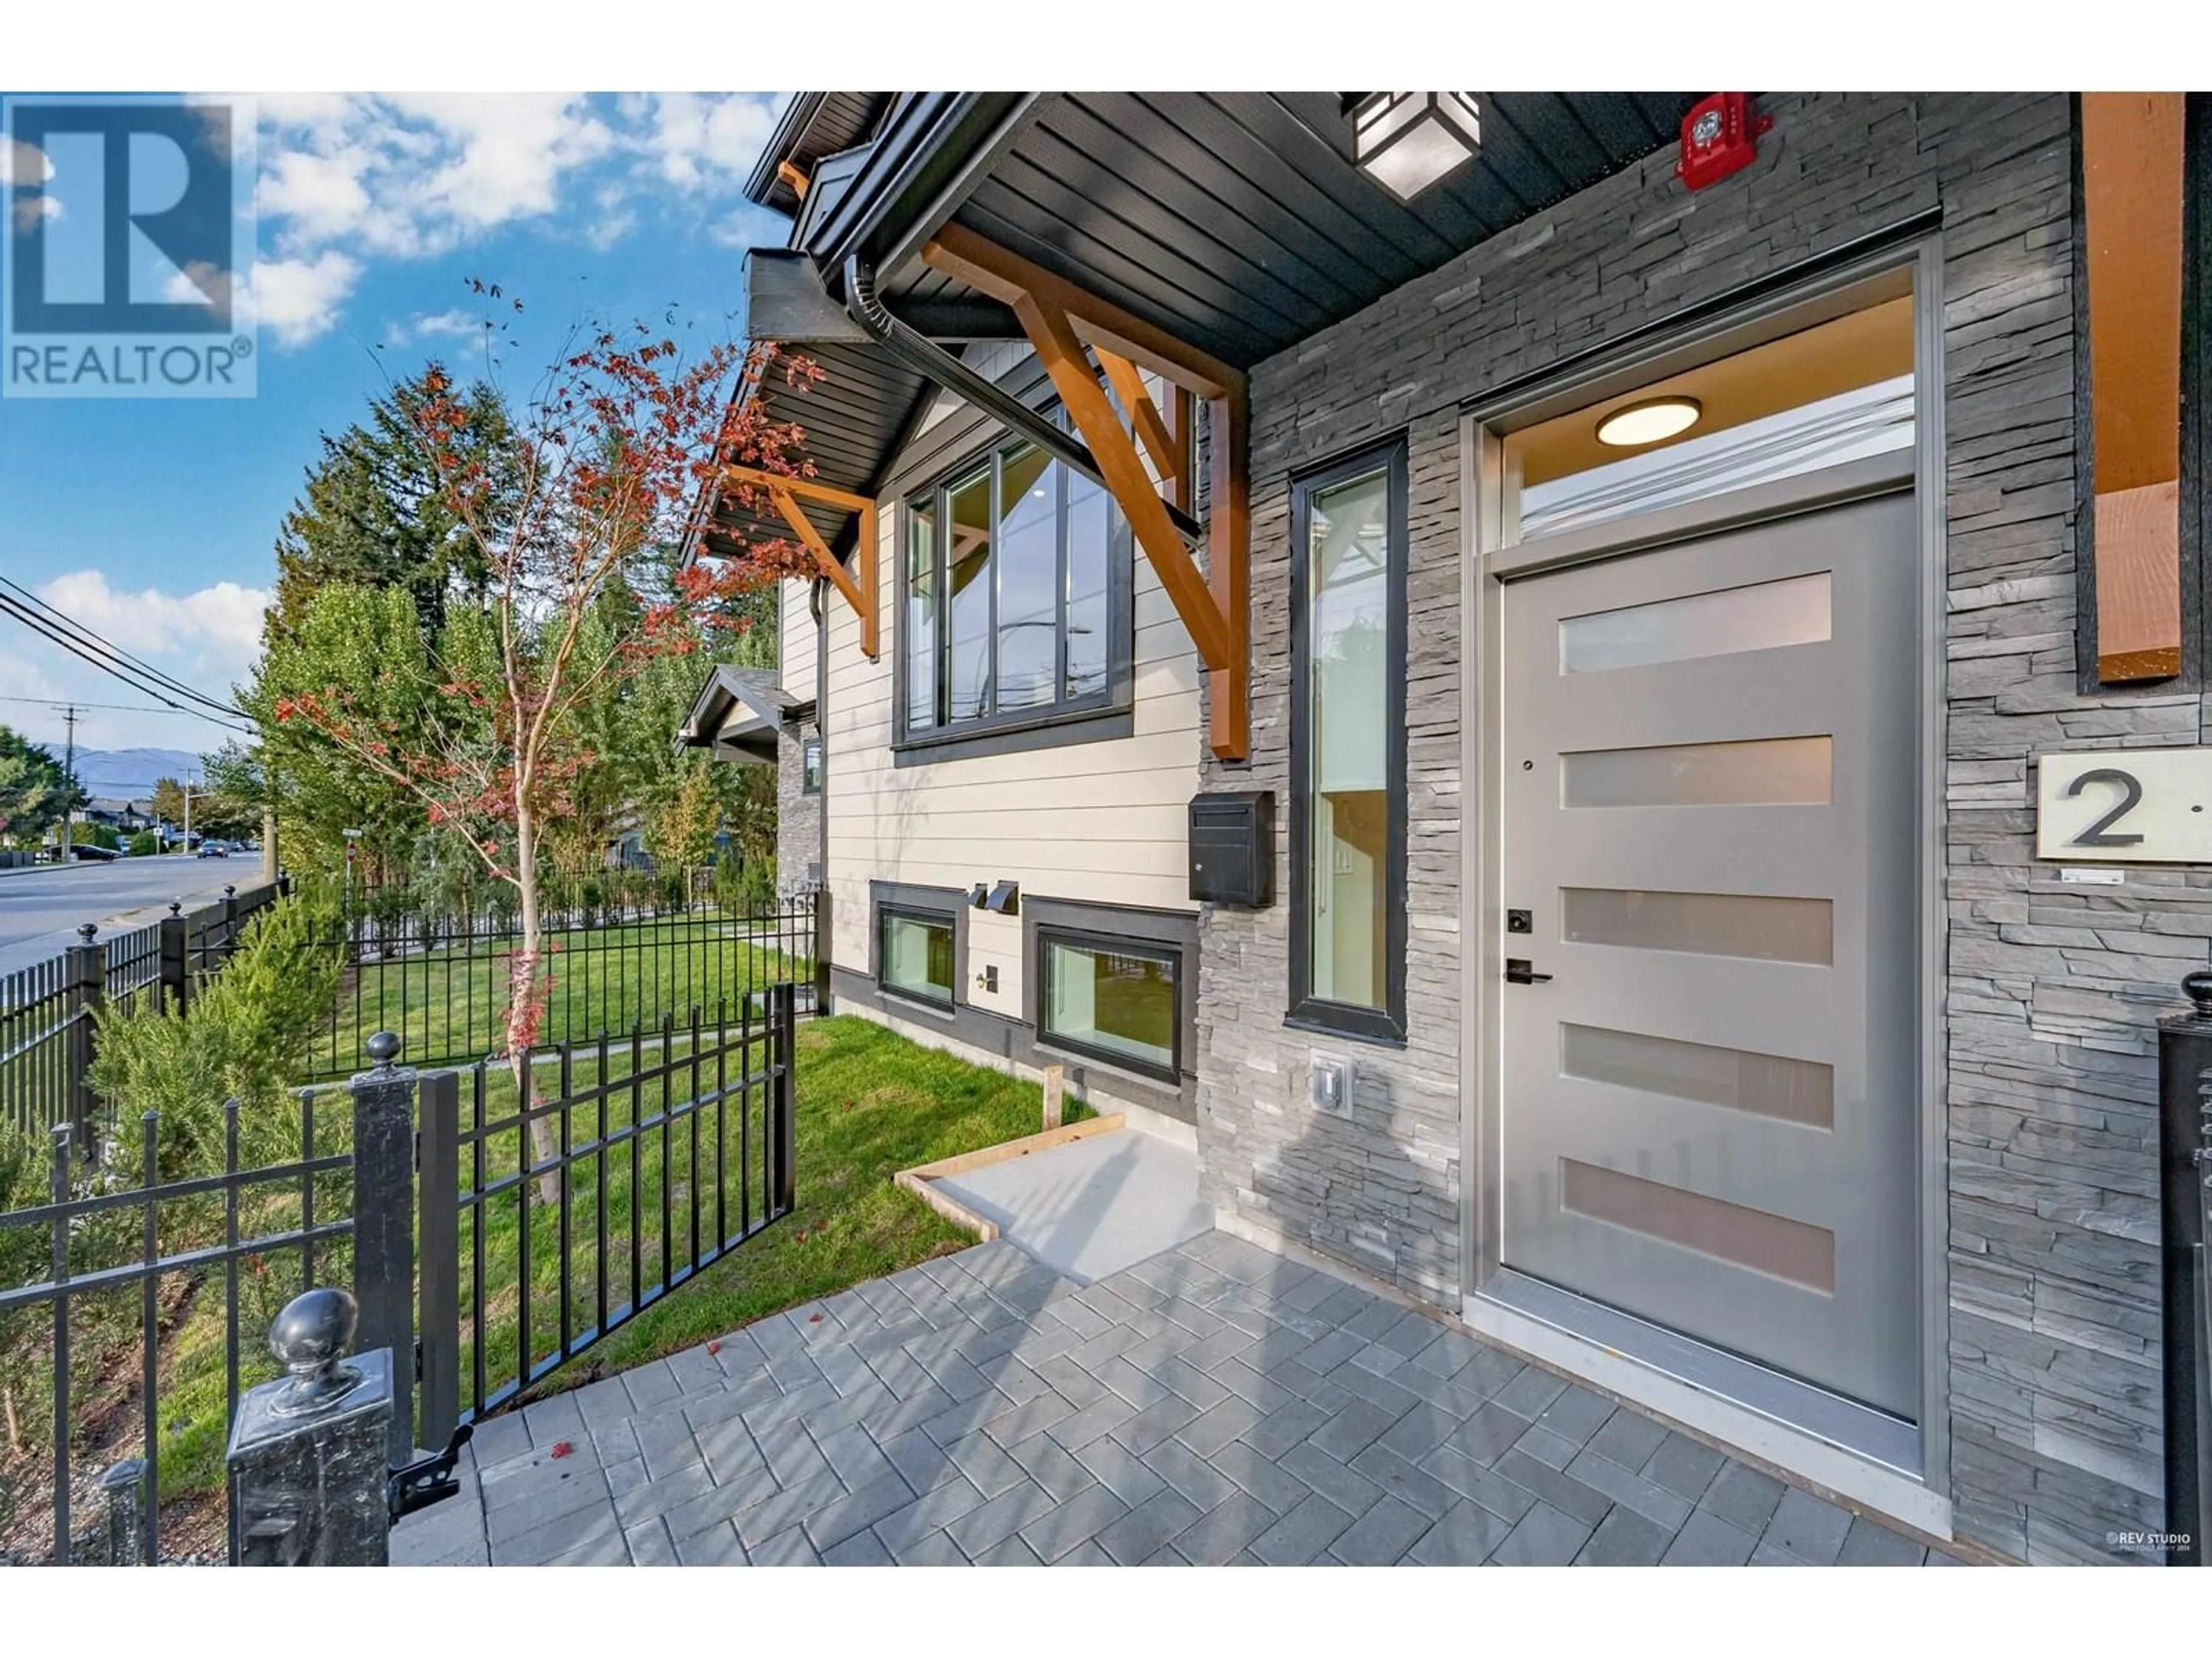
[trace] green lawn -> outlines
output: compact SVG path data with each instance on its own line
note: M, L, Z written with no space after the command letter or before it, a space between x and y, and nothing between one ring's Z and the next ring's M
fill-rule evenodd
M589 1041L603 1031L619 1037L641 1018L650 1030L667 1012L681 1024L696 1005L710 1021L716 1006L785 978L809 981L814 969L810 955L787 948L794 942L707 915L551 935L551 988L540 1042ZM330 1029L318 1040L312 1061L315 1076L344 1076L367 1065L362 1046L371 1034L388 1029L403 1037L406 1059L426 1066L465 1061L505 1048L504 1018L513 940L488 936L454 948L373 957L347 972Z
M866 1020L802 1019L797 1030L796 1209L537 1383L527 1397L543 1397L702 1342L754 1321L970 1243L967 1237L891 1182L896 1171L1038 1132L1042 1108L1039 1087L920 1046ZM611 1134L603 1187L596 1154L574 1168L568 1190L572 1322L580 1334L595 1317L598 1223L603 1190L608 1220L608 1300L611 1308L629 1297L630 1236L635 1232L647 1287L661 1283L660 1194L665 1179L672 1197L668 1261L680 1272L690 1258L690 1218L696 1193L702 1255L711 1255L716 1189L711 1115L702 1117L701 1157L693 1164L688 1119L660 1127L662 1053L647 1046L634 1100L630 1054L611 1048L605 1131L595 1102L569 1110L572 1148ZM163 1498L190 1500L220 1490L225 1434L223 1282L218 1274L191 1291L175 1285L177 1326L164 1340L160 1476ZM518 1374L523 1214L518 1187L483 1205L486 1383L489 1391ZM242 1382L248 1386L274 1373L258 1334L300 1283L297 1258L286 1256L241 1273ZM531 1207L532 1357L545 1358L558 1343L559 1206L538 1202ZM475 1226L464 1208L460 1248L465 1400L471 1384ZM484 1181L514 1172L520 1131L510 1127L485 1137ZM513 1081L503 1066L484 1069L482 1121L513 1114ZM733 1102L720 1182L729 1226L736 1231L740 1179ZM101 1463L136 1451L128 1430L138 1410L125 1376L112 1392L125 1431L95 1454ZM689 1040L677 1040L669 1099L678 1103L693 1095ZM319 1253L317 1282L349 1283L350 1254L343 1245ZM272 1197L254 1219L271 1229L296 1220L296 1202ZM572 1065L567 1093L592 1090L599 1075L596 1055ZM754 1108L750 1190L757 1216L761 1198L760 1115ZM336 1180L318 1193L321 1214L344 1213L343 1182ZM622 1130L642 1121L635 1178ZM540 1066L532 1090L548 1098L558 1072ZM344 1095L324 1095L326 1120L342 1118ZM463 1187L477 1180L470 1146L462 1147ZM463 1128L477 1121L474 1094L463 1095ZM702 1060L700 1086L713 1090L712 1060ZM1070 1102L1070 1121L1088 1114Z

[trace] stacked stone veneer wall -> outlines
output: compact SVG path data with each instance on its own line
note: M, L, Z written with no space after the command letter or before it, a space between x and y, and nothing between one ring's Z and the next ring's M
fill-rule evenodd
M811 720L801 726L786 725L779 733L777 767L777 811L776 884L779 898L809 890L817 884L822 857L822 794L804 793L803 740L816 730Z
M1248 769L1206 763L1206 787L1289 789L1289 476L1317 462L1401 432L1410 447L1409 1034L1399 1050L1286 1030L1287 809L1279 818L1278 905L1259 913L1210 908L1202 923L1199 1108L1205 1193L1215 1206L1450 1308L1461 1297L1461 404L1492 388L1927 210L1942 210L1948 479L1948 1363L1954 1502L1961 1535L2027 1559L2135 1559L2107 1533L2160 1524L2154 1021L2212 934L2212 878L2201 872L2131 873L2123 888L2064 886L2033 857L2033 755L2047 748L2196 742L2203 718L2197 696L2079 696L2075 644L2075 427L2069 106L2064 96L1775 96L1758 162L1728 182L1692 196L1673 179L1671 148L1492 240L1255 370L1252 379L1254 762ZM1316 1048L1357 1054L1362 1073L1349 1122L1306 1109L1307 1061Z

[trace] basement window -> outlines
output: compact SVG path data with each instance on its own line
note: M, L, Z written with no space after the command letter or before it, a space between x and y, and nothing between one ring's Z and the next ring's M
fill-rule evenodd
M884 907L878 910L878 982L883 990L949 1007L953 1004L956 969L955 925L952 916Z
M1040 1034L1054 1045L1172 1082L1178 1079L1182 994L1182 953L1170 949L1058 930L1040 930L1038 936L1042 986Z

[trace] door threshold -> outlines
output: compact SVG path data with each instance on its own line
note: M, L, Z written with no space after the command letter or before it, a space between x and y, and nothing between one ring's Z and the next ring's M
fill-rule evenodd
M1922 1480L1922 1439L1917 1427L1510 1269L1500 1269L1463 1307L1469 1327L1700 1431L1834 1493L1939 1538L1952 1537L1951 1504Z

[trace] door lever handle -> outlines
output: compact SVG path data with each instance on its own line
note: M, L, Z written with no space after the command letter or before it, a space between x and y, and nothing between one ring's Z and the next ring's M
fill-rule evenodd
M1507 958L1505 964L1504 978L1509 983L1528 984L1548 982L1553 978L1552 975L1534 972L1531 960L1520 958Z

